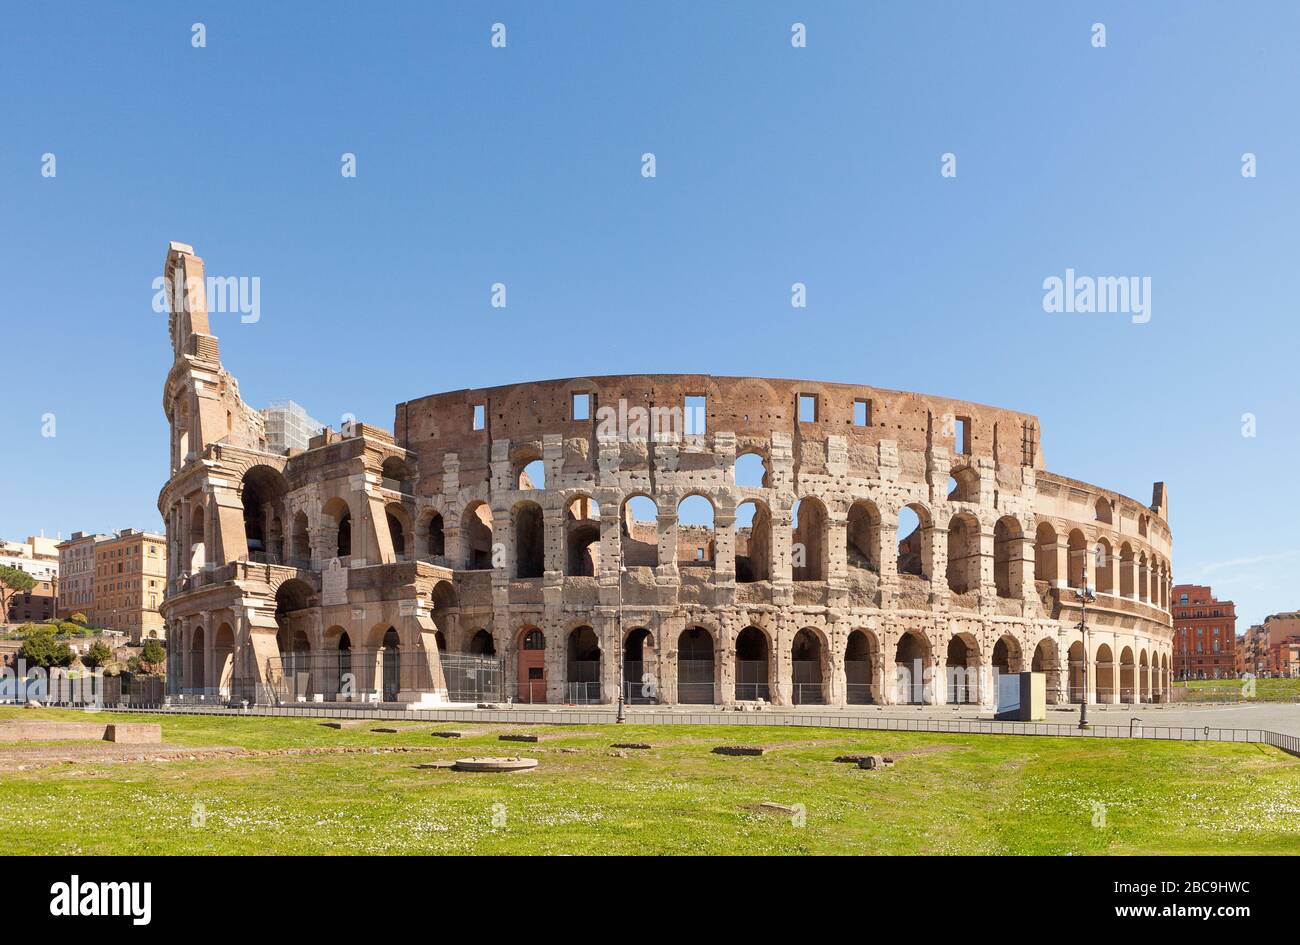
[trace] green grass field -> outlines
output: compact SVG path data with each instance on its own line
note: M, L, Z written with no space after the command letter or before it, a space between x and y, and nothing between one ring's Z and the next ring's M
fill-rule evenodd
M1286 702L1300 701L1300 678L1259 678L1250 681L1255 689L1252 695L1243 690L1247 682L1239 679L1189 680L1184 684L1187 690L1186 701L1241 701Z
M8 852L27 854L348 854L412 853L833 854L975 854L1300 853L1300 761L1268 746L1204 743L870 732L792 727L543 726L526 729L553 736L538 745L503 743L495 735L520 727L477 725L484 733L456 740L432 738L430 731L467 725L367 722L339 731L308 719L124 716L102 713L93 720L161 721L165 743L190 747L237 746L273 754L109 763L98 760L32 762L34 750L1 744L0 815ZM473 774L416 767L437 759L512 753L542 759L539 770L515 775ZM895 754L895 767L871 772L831 760L842 752ZM720 757L709 750L724 744L767 745L775 750L761 757ZM0 717L88 719L73 711L0 709ZM804 808L805 821L758 807L768 801ZM615 741L647 741L652 750L613 752ZM346 747L356 753L288 753L284 751ZM1099 803L1105 805L1104 826L1093 826ZM398 734L373 733L375 727L402 727ZM418 751L370 752L391 746Z

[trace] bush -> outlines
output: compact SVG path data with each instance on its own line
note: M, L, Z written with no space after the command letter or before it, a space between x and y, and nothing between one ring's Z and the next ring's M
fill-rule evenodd
M158 672L166 660L166 650L157 639L151 638L145 641L140 655L138 659L141 665L150 667L146 672Z
M88 618L84 613L78 612L74 612L68 617L69 621L85 626L88 626Z
M112 660L112 650L103 640L96 640L89 648L87 652L82 658L83 664L91 668L100 667Z
M45 668L66 667L73 663L74 655L67 643L57 639L52 629L46 625L38 625L25 638L22 646L19 651L19 658L25 661L28 667L41 667Z

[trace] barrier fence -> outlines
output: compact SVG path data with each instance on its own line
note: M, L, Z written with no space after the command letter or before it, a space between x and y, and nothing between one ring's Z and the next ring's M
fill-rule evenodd
M647 725L738 725L815 727L872 731L1083 738L1135 739L1266 744L1300 759L1300 736L1266 730L1202 726L1151 726L1134 719L1127 724L1097 724L1082 730L1073 724L1013 721L876 717L844 713L788 712L741 713L721 710L673 711L629 708L626 712L629 723ZM294 718L400 720L428 722L467 722L568 725L610 724L616 722L616 709L539 709L524 705L490 709L457 708L416 710L369 705L344 706L307 703L281 706L251 705L247 708L174 702L170 705L95 707L106 711L161 715L209 715Z

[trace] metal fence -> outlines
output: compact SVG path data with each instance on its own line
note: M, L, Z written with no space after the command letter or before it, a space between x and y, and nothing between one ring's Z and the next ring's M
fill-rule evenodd
M687 704L713 705L717 702L715 688L715 664L713 660L697 660L679 659L677 665L678 672L677 689L677 703Z
M278 703L347 702L398 702L404 692L428 692L436 688L427 657L423 652L386 648L355 648L326 652L287 652L267 660L266 679L270 702ZM501 700L503 691L504 662L501 658L463 654L442 654L440 660L449 700L457 702L492 702ZM234 679L228 687L183 694L203 696L206 702L226 694L233 701L266 702L246 692L251 687Z
M741 701L771 700L771 695L768 676L769 668L767 660L737 660L735 664L736 669L735 690L735 699Z
M573 704L596 704L601 702L601 689L600 676L601 664L599 660L568 661L565 693L567 702Z
M989 720L927 719L807 712L738 713L712 710L687 711L631 710L628 721L638 725L739 725L812 727L857 730L986 735L1163 740L1267 744L1300 759L1300 736L1264 730L1198 726L1148 726L1135 719L1124 725L1095 725L1083 731L1073 724L1042 722L1008 722ZM340 719L399 719L429 722L499 722L521 724L609 724L615 722L616 710L612 707L585 709L535 709L525 706L497 709L446 708L417 710L373 705L352 706L309 704L237 707L174 704L169 705L112 707L115 711L164 715L208 715Z

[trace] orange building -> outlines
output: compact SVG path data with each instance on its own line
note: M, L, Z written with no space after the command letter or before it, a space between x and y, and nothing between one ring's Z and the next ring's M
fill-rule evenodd
M1267 647L1267 670L1270 675L1292 677L1300 676L1300 612L1284 612L1266 617L1263 625L1263 629Z
M88 615L94 625L127 632L132 643L137 645L146 637L163 638L163 622L158 610L164 596L166 576L166 540L164 536L125 528L112 537L94 544L95 565L94 600L92 611Z
M1234 602L1217 600L1209 586L1191 585L1175 585L1172 591L1172 607L1174 634L1174 675L1176 679L1228 678L1237 674L1236 646L1236 615Z

